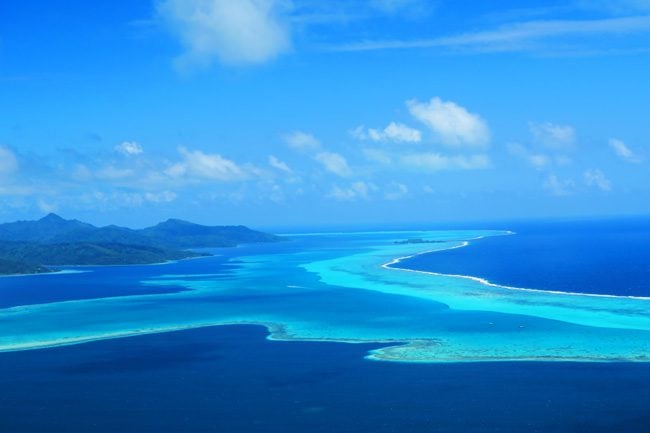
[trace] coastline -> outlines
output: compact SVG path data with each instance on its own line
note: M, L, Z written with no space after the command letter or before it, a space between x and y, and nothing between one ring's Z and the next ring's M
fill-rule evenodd
M512 324L517 334L501 334L501 330L496 330L495 337L526 344L522 350L496 350L500 346L489 345L473 340L471 334L434 328L428 333L393 332L389 326L379 332L364 332L354 326L338 328L331 318L313 321L310 317L294 316L282 310L219 314L210 309L204 314L193 314L187 317L174 315L159 322L155 296L170 300L167 307L171 313L177 308L170 295L146 295L111 297L108 309L101 300L72 300L40 305L36 307L25 306L2 310L7 314L7 338L0 352L9 352L44 349L112 339L217 326L240 325L263 325L269 333L266 339L281 341L300 341L386 344L387 346L368 352L366 359L373 361L416 363L501 362L511 361L568 362L650 362L645 353L636 347L646 347L648 343L636 336L639 346L612 345L614 351L593 350L589 339L585 339L585 348L579 347L570 351L560 352L553 350L555 344L568 344L572 335L581 335L574 329L557 335L560 339L554 340L554 334L547 334L550 338L541 347L530 346L529 332L537 332L529 323L518 328L516 323ZM382 243L384 250L360 267L399 270L439 276L450 276L431 272L411 270L397 267L401 261L433 250L394 257L419 249L412 246L393 247ZM40 310L45 313L43 331L15 335L10 326L20 326L23 320L30 324L34 315L41 316ZM50 312L66 317L78 311L88 318L81 321L91 327L56 326L56 321L48 318ZM189 295L194 302L201 303L201 284L207 284L209 297L220 287L214 278L207 279L183 286L190 292L195 291L196 295ZM125 317L119 313L122 305L133 311L139 301L148 309L133 313L131 320L116 326L110 317ZM435 251L466 247L473 240L477 240L489 235L480 236L475 232L461 241L462 237L450 236L452 245ZM463 278L496 288L509 288L476 277L451 275L451 277ZM309 290L313 287L288 280L285 287ZM515 290L548 294L545 290L511 288ZM94 327L96 317L101 317L106 326ZM471 332L484 332L490 329L487 317L484 327ZM239 276L233 276L231 289L238 287ZM334 288L347 285L326 282ZM616 331L606 331L605 335L618 335ZM151 314L151 319L139 320L144 315ZM74 305L95 307L78 309ZM353 263L345 270L356 269ZM331 332L322 325L333 326ZM251 261L259 264L260 257ZM385 279L401 280L393 276ZM513 232L500 232L503 236ZM274 261L265 262L269 267ZM18 321L14 325L14 313ZM455 307L460 312L464 307ZM539 338L531 333L530 338ZM501 293L505 300L509 296ZM376 276L381 278L382 270Z
M146 328L130 331L108 333L93 337L73 337L43 341L30 344L24 344L4 348L0 346L0 353L51 349L59 347L71 346L107 340L136 337L146 335L158 334L203 328L229 326L257 326L265 328L268 334L265 338L270 341L299 342L328 342L346 344L387 344L386 348L410 345L411 340L395 339L381 339L373 340L346 338L313 338L292 336L282 323L258 321L228 321L226 322L203 323L165 328Z
M0 274L0 278L7 278L26 277L41 276L56 275L75 274L91 272L91 271L80 270L70 269L60 269L62 270L44 272L30 273L4 274ZM74 266L77 267L82 267L80 266Z
M203 255L183 258L151 263L117 264L80 265L56 265L57 268L72 268L70 269L66 269L54 270L46 272L14 274L0 274L0 278L11 277L24 277L39 276L63 274L68 274L87 273L93 271L87 270L82 270L85 268L97 268L120 267L152 266L158 266L176 263L187 260L204 259L216 256L210 253L209 255Z
M393 259L388 262L381 264L381 268L435 276L439 276L465 279L477 282L485 286L510 290L538 293L545 293L572 296L580 296L602 298L632 299L637 300L650 301L650 297L646 296L613 295L609 294L600 294L584 293L553 290L526 288L511 286L495 283L481 277L459 274L448 274L430 271L425 271L395 266L403 261L420 255L451 250L469 246L471 241L478 240L485 238L482 236L464 241L459 245L457 245L447 248L423 251ZM516 234L510 231L504 235Z
M650 357L646 356L630 358L614 358L591 356L546 356L506 357L492 356L442 357L438 358L424 357L400 357L400 350L409 349L428 348L440 345L442 341L438 339L364 339L342 338L315 338L292 336L282 323L258 321L228 321L219 323L201 323L192 325L171 327L163 329L155 328L113 333L94 337L73 337L17 346L9 348L0 348L0 354L13 352L46 350L116 339L122 339L142 336L195 330L203 328L237 326L252 326L264 328L269 334L264 338L269 341L296 342L334 343L343 344L376 344L385 346L369 350L363 359L372 362L385 362L409 364L442 364L498 362L542 362L599 363L607 364L622 363L650 363Z

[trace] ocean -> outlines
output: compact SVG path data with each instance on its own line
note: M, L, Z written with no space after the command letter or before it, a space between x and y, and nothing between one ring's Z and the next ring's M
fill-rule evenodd
M22 433L43 432L306 432L641 432L650 424L650 314L646 278L650 222L621 220L504 225L497 230L452 230L292 235L288 242L212 250L212 257L151 266L63 268L74 273L0 278L0 432ZM474 276L528 291L484 284L477 280L438 274Z
M536 223L515 223L507 226L517 235L488 237L462 248L417 256L403 263L405 267L449 274L461 274L481 277L495 283L517 287L583 293L607 294L630 296L650 296L650 221L646 218L627 218L621 219Z
M470 432L641 433L650 425L650 365L629 363L500 363L412 364L368 361L363 358L367 350L378 345L305 342L276 342L264 340L267 333L262 327L239 326L207 328L90 343L83 345L33 351L6 353L0 356L0 431L13 433L216 432L268 433L341 432L377 433Z

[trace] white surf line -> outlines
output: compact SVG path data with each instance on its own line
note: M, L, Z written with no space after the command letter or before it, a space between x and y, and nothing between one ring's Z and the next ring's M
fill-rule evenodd
M6 278L29 277L45 276L62 275L69 275L87 273L93 272L90 270L64 269L56 271L41 272L35 273L28 273L6 274L0 275L0 278Z
M381 265L381 268L429 275L468 279L490 287L499 288L510 290L545 294L546 293L551 294L575 296L579 296L603 298L629 299L646 301L650 301L650 297L644 296L631 296L603 294L595 294L571 292L525 288L496 284L484 278L466 275L456 274L448 274L396 267L392 266L398 264L402 261L424 254L438 252L447 251L468 246L472 240L479 240L486 236L480 236L463 242L459 245L457 245L447 248L437 249L420 252L410 255L396 258L388 262ZM506 234L510 235L515 233L509 230Z
M513 235L516 233L512 231L504 231L504 234L492 235L481 235L476 237L461 241L461 244L445 248L429 250L416 253L406 256L396 258L387 263L381 265L381 267L388 269L391 265L397 264L404 260L424 254L443 251L447 251L468 246L470 242L469 241L479 240L487 237L504 235ZM417 271L408 269L400 268L390 268L393 269L397 269L401 270L419 272L423 272L428 273L425 271ZM446 240L442 242L458 242L458 240ZM448 275L446 274L435 274L438 275Z

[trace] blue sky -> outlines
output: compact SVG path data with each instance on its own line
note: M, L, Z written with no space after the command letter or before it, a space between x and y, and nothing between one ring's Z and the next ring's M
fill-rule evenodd
M240 223L263 227L341 224L398 224L526 218L648 214L650 210L650 165L648 117L650 110L650 0L485 1L361 0L248 0L28 1L0 2L0 220L34 218L50 211L100 224L143 226L172 216L210 224Z

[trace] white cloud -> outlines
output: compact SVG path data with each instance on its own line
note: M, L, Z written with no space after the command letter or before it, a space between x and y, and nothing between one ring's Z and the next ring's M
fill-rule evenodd
M288 146L296 150L309 151L315 151L320 149L320 141L311 134L301 131L294 131L284 135L284 139Z
M411 114L418 120L426 125L435 133L442 144L452 147L485 147L489 144L490 133L486 122L478 115L470 112L465 108L451 101L442 101L439 97L434 97L428 102L420 102L416 100L407 101L407 105Z
M467 170L482 169L489 168L491 164L489 156L482 154L468 156L462 155L448 156L437 153L416 153L404 155L401 160L404 165L428 171L455 170L453 169Z
M267 193L270 200L275 203L282 203L285 201L285 197L284 193L279 185L275 184L274 183L271 187L269 192Z
M281 0L163 0L158 3L158 12L173 32L178 35L186 50L177 60L181 67L205 66L215 58L226 64L249 64L265 62L289 50L291 45L288 27L282 23L282 15L290 5L290 1Z
M548 166L550 162L550 158L546 155L542 154L531 154L528 156L528 160L530 164L537 168L542 168Z
M287 173L291 173L292 171L290 167L284 162L279 159L273 155L268 156L268 162L270 166L281 171L283 171Z
M81 199L90 203L97 203L104 208L140 207L145 200L142 194L134 192L117 192L107 193L100 191L95 191L91 194L85 194Z
M365 51L370 50L435 48L450 49L465 49L484 52L531 51L540 49L539 42L544 40L572 37L584 41L585 37L599 38L600 43L605 36L640 34L650 33L650 16L644 15L615 18L580 20L547 20L519 22L504 25L491 30L472 32L430 39L365 41L334 47L340 51Z
M350 135L354 138L358 140L365 140L369 139L368 134L364 125L360 125L355 128L351 130L350 131Z
M115 146L114 150L119 153L128 156L138 155L143 153L143 148L137 142L133 141L131 142L125 141L120 144Z
M7 175L13 173L18 170L19 164L16 156L9 148L0 145L0 176Z
M420 131L410 127L401 123L392 122L382 130L370 128L366 130L363 126L360 126L351 131L353 137L360 140L385 141L416 143L421 141L422 135Z
M336 186L331 190L328 196L335 199L343 201L350 201L358 199L367 199L371 190L375 190L377 188L372 184L360 181L351 183L348 187L343 188Z
M628 162L635 163L641 162L641 159L621 140L615 138L609 139L609 145L618 157Z
M44 213L50 213L55 212L58 210L58 206L54 203L46 201L42 198L37 200L37 205L40 211Z
M421 142L421 133L419 130L412 128L400 123L391 122L383 131L381 134L386 139L398 142Z
M131 169L125 168L120 168L110 165L100 169L96 171L95 177L99 179L110 180L115 180L124 179L132 176L135 172ZM82 175L83 171L79 166L75 175Z
M612 188L610 180L606 178L605 174L601 170L595 169L590 169L583 173L584 180L587 186L592 186L596 187L602 191L607 192L611 191Z
M97 203L104 208L113 209L128 207L139 207L148 203L161 204L173 202L177 198L177 194L171 191L166 190L159 192L126 192L120 191L108 192L96 191L84 194L81 199L88 203Z
M400 199L404 197L408 194L409 190L407 186L401 183L394 182L389 185L387 192L385 192L384 197L387 200L396 200Z
M575 187L575 182L571 179L566 179L562 180L558 178L555 174L549 174L545 179L542 184L543 188L553 195L560 196L565 196L570 195L573 191Z
M351 170L348 164L346 159L341 155L337 153L331 152L321 152L316 155L315 159L322 164L325 169L337 175L342 177L346 177L351 174Z
M530 164L537 169L541 169L551 165L552 161L551 157L545 154L532 152L524 146L518 143L510 143L507 147L511 154L521 158L525 161Z
M576 136L574 128L568 125L560 125L547 122L541 123L529 122L529 128L534 138L535 142L554 150L569 150L574 147L576 140Z
M177 194L172 191L166 190L158 193L146 192L144 195L145 200L155 203L168 203L173 201L177 198Z
M207 154L197 150L192 151L180 147L179 151L184 159L180 162L174 164L166 170L166 174L172 177L178 178L183 177L223 181L233 181L246 179L248 175L244 169L234 162L225 158L218 154Z

